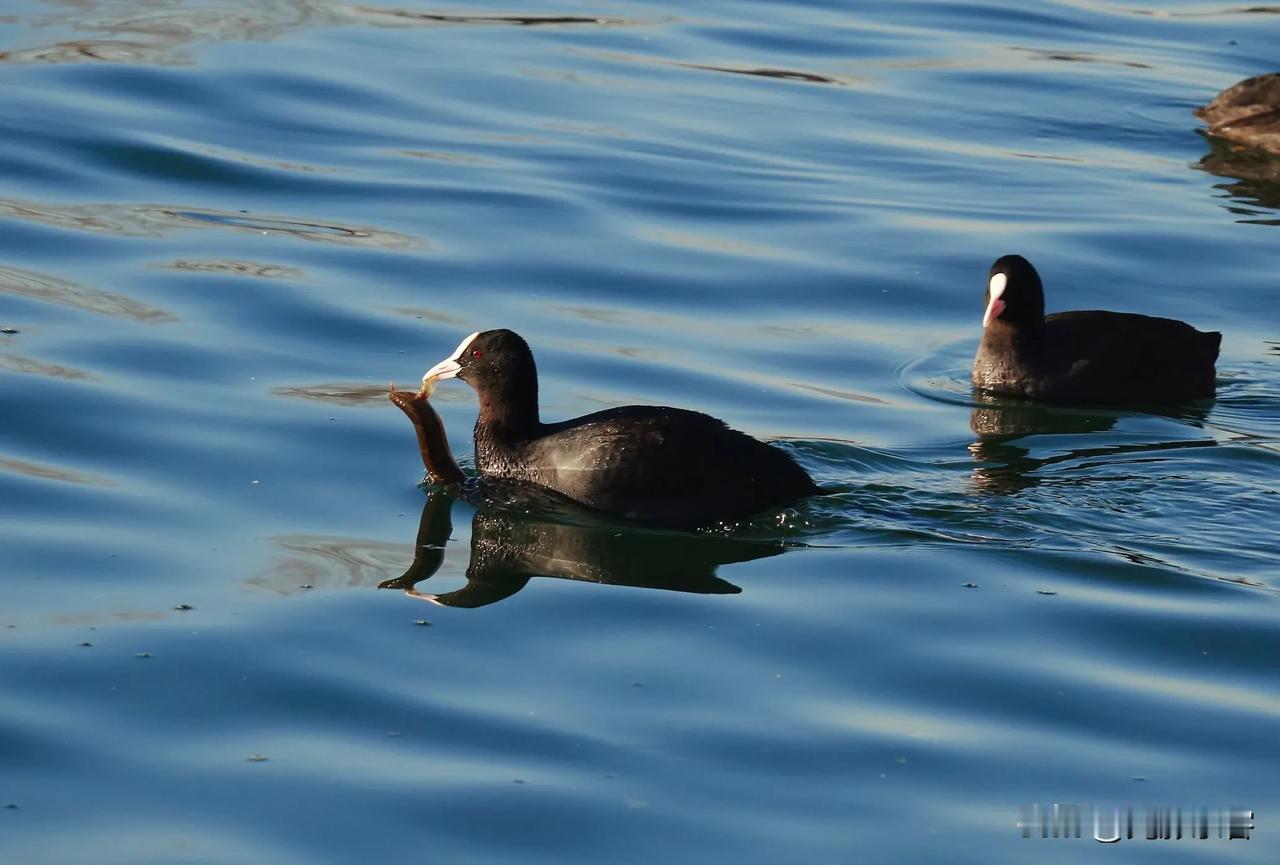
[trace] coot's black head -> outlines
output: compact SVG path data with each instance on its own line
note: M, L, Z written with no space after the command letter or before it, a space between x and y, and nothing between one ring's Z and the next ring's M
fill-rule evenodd
M1042 283L1038 274L1029 261L1018 255L1005 255L995 261L989 271L986 292L986 309L983 319L984 329L997 320L1015 326L1024 324L1039 325L1044 321L1044 300Z
M456 377L466 382L478 391L499 387L512 380L526 378L531 374L537 377L532 353L524 339L511 330L498 329L474 333L463 339L454 353L427 372L423 379L424 383Z
M423 378L424 389L429 390L436 381L456 377L468 383L480 395L482 412L496 416L513 415L516 420L537 420L537 372L532 352L524 339L511 330L499 329L474 333L463 339L453 354L433 367Z

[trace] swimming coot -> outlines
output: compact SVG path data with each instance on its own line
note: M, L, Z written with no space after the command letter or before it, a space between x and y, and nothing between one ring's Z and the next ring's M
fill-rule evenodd
M973 386L984 391L1064 404L1172 403L1215 395L1215 364L1222 334L1201 332L1180 321L1126 313L1099 311L1076 311L1045 315L1042 283L1034 267L1022 256L1010 255L999 258L989 270L982 337L972 371Z
M1270 73L1246 79L1221 92L1206 105L1195 110L1195 114L1209 124L1208 134L1242 145L1259 148L1280 154L1280 73Z
M424 375L424 390L429 390L437 380L459 377L478 393L479 411L474 433L476 466L480 473L539 484L596 510L657 526L688 528L738 519L821 492L804 470L785 452L727 427L723 422L702 413L669 407L623 406L556 423L544 423L539 419L537 373L531 349L517 333L503 329L475 333L465 338L454 353Z

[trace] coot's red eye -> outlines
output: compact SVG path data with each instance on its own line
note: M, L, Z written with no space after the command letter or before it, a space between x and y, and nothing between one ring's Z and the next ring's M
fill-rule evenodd
M471 356L474 358L480 358L482 355L482 350L476 349L471 352Z

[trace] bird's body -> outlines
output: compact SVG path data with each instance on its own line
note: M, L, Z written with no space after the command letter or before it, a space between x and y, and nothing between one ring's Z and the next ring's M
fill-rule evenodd
M1242 145L1280 153L1280 73L1270 73L1246 79L1221 92L1208 104L1195 110L1195 114L1208 122L1209 134Z
M593 509L653 525L686 528L735 520L821 492L801 467L784 451L737 431L709 415L677 408L633 405L613 408L557 423L542 423L538 416L536 367L526 343L511 331L487 331L468 338L451 359L437 365L473 384L481 404L475 428L476 465L481 474L538 484Z
M1178 402L1214 396L1215 364L1222 334L1200 331L1181 321L1136 314L1093 310L1043 314L1043 291L1033 267L1016 255L997 260L989 277L988 313L972 372L973 386L986 392L1062 404L1148 404Z
M647 523L682 526L747 517L769 507L820 492L805 472L785 452L728 427L723 422L702 413L668 407L624 406L553 424L540 424L518 436L507 436L478 419L475 434L477 467L483 473L536 483L559 492L591 508Z

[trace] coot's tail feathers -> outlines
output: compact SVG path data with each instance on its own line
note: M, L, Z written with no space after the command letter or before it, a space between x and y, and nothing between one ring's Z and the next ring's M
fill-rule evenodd
M1213 398L1216 393L1216 361L1219 354L1222 337L1221 332L1208 332L1194 331L1194 339L1183 339L1181 347L1181 353L1169 359L1175 375L1168 381L1182 381L1182 389L1168 394L1162 401L1176 401L1191 399Z

